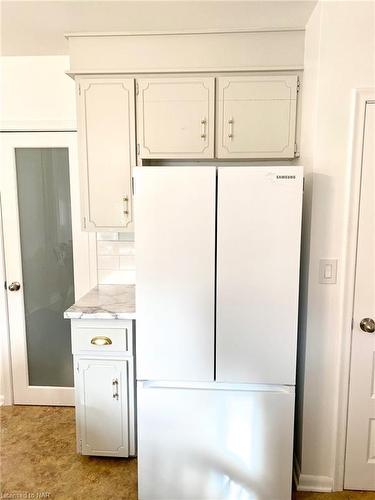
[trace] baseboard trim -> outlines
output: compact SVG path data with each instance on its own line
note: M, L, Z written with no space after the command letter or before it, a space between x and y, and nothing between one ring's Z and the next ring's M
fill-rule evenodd
M333 492L333 478L326 476L321 476L305 474L301 473L300 465L295 455L294 454L293 467L293 480L297 491L322 492Z

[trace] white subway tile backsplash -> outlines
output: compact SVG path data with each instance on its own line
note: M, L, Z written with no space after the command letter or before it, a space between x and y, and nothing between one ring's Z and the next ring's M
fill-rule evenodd
M119 233L115 232L114 233L108 232L98 232L97 235L97 240L99 241L103 240L104 241L117 241L119 238Z
M98 278L99 284L135 284L135 270L129 271L131 270L98 270Z
M97 247L98 255L134 255L135 252L134 247L134 242L118 241L97 241Z
M134 270L135 268L135 256L133 255L121 255L119 258L119 266L121 270Z
M120 268L120 257L116 255L98 255L98 269L105 270L115 270Z
M134 234L124 233L97 233L97 258L98 280L98 284L135 284L135 261Z
M135 236L134 233L128 233L130 232L124 233L125 232L121 233L117 233L118 235L118 240L121 241L126 241L133 242L134 244L134 240Z

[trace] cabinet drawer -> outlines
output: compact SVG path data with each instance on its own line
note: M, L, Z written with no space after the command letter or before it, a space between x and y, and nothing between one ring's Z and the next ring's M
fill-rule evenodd
M72 350L73 354L77 354L81 352L99 352L103 353L108 352L125 352L128 354L132 354L131 335L131 329L125 327L123 328L95 328L77 327L72 330Z

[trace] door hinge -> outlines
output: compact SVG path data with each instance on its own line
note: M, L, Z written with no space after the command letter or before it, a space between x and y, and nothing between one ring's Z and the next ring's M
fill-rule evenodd
M305 190L305 177L303 177L303 193Z
M131 180L132 193L134 196L134 177L132 177Z
M78 91L80 97L81 94L81 85L79 82L78 87Z
M294 148L294 157L298 158L301 155L299 155L297 143L295 141Z
M6 291L7 289L7 281L4 281L4 287Z
M136 95L139 95L139 84L140 83L136 82Z
M140 155L140 144L137 144L137 149L136 147L137 151L137 155Z
M86 229L87 228L86 217L83 217L83 228Z
M79 448L81 455L82 453L82 441L80 438L79 443Z
M301 86L299 78L297 80L297 93L301 92L300 91Z

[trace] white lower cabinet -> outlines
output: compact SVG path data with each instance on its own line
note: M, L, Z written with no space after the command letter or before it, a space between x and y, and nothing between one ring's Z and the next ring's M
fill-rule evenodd
M72 325L72 341L75 371L77 452L86 455L111 456L126 457L135 455L134 375L134 362L132 354L132 322L116 320L73 320ZM125 331L124 345L115 344ZM113 350L114 344L117 351Z

